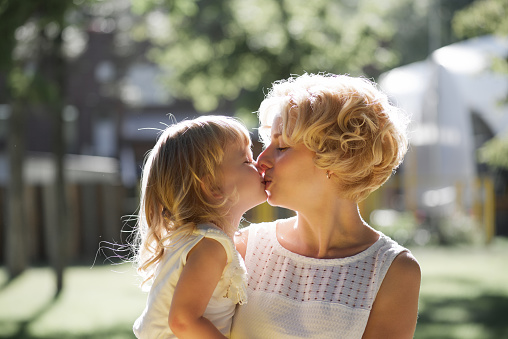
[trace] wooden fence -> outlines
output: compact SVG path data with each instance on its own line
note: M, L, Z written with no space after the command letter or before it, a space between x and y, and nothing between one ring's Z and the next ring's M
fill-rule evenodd
M67 261L79 261L85 263L92 263L98 251L100 241L119 241L122 227L122 216L125 212L126 190L121 184L118 161L112 158L76 155L68 155L65 160L66 193L68 222L67 221L65 252L68 256ZM25 184L23 203L25 213L23 245L26 249L29 263L43 263L48 261L51 244L51 226L56 218L52 193L55 188L53 183L54 169L50 155L44 154L35 154L26 158L23 173ZM3 176L0 181L0 261L4 262L7 249L7 236L8 228L7 179L5 172L5 160L3 160L4 165L0 166Z

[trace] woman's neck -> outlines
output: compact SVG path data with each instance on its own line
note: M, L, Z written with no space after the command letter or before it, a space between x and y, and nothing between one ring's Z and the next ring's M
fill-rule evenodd
M306 256L320 258L335 258L351 256L364 250L374 243L380 236L361 219L356 202L337 200L332 202L325 203L319 207L310 208L304 211L297 212L297 217L286 223L281 223L277 230L277 234L280 244L293 252Z

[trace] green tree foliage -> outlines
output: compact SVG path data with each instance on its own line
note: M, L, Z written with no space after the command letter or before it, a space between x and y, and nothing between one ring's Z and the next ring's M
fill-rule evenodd
M263 91L274 81L305 72L322 72L345 73L376 78L380 73L404 63L425 59L431 50L453 41L449 22L454 11L469 4L471 0L442 1L436 0L421 1L403 0L343 0L339 1L317 0L132 0L133 12L144 16L145 23L132 32L139 41L147 39L156 46L149 55L152 60L164 67L165 81L174 96L192 101L198 111L212 111L226 102L234 102L237 110L248 112L256 109L263 96ZM437 22L438 37L434 46L429 47L429 26ZM435 17L434 21L429 20L429 15Z
M504 0L479 0L476 1L466 8L458 12L454 17L452 22L452 26L456 34L462 38L469 38L489 34L508 35L508 1Z
M146 25L134 32L138 39L148 39L157 46L151 53L151 59L165 67L169 75L166 81L177 97L191 100L199 111L209 111L217 108L223 100L236 102L237 106L255 110L262 97L264 91L273 81L306 72L330 72L374 76L398 64L399 56L389 45L397 30L392 20L385 20L399 13L410 1L385 1L363 0L356 1L260 0L173 0L169 1L145 0L135 0L132 7L136 13L145 15Z
M480 161L488 164L494 167L508 170L508 136L504 136L504 138L500 137L491 139L485 143L479 151L479 155Z
M477 0L462 10L458 11L453 18L452 23L452 27L456 35L461 38L470 38L490 34L507 37L508 35L508 1L504 0ZM494 70L503 73L508 74L508 59L502 60L494 58L492 66Z
M0 42L0 70L6 78L8 92L4 100L21 97L42 101L55 100L55 86L38 78L40 74L42 56L50 52L64 25L64 13L75 5L72 1L56 0L39 1L35 0L25 0L21 1L11 0L3 0L0 4L0 31L2 35Z

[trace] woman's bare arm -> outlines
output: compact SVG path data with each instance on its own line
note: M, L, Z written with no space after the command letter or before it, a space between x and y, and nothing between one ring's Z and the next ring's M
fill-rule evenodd
M413 338L416 326L418 311L418 304L421 276L420 266L414 257L409 252L403 252L397 256L391 265L383 281L373 306L366 328L363 339L378 338L404 339Z

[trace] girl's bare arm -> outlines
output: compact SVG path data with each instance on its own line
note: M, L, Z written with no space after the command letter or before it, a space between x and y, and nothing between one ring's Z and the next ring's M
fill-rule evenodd
M225 338L217 328L207 319L203 317L204 313L215 288L221 277L227 262L227 256L225 250L221 244L213 239L204 238L188 253L188 258L178 282L175 290L168 318L169 325L174 334L179 338Z

